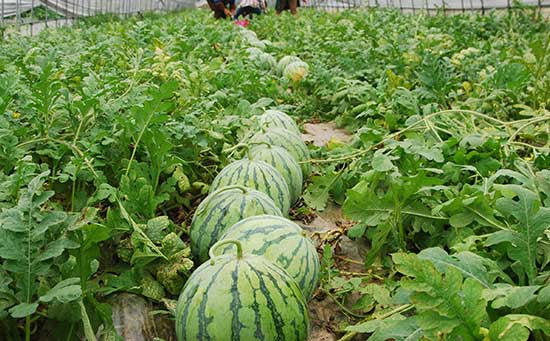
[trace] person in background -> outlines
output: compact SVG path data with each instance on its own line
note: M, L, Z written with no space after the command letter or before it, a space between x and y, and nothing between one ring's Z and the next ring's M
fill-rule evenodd
M235 0L207 0L208 4L210 8L214 13L214 17L217 19L223 18L223 19L227 18L231 18L235 12L236 7Z
M297 13L297 7L300 7L300 0L276 0L275 8L276 10L277 15L281 14L284 10L290 10L291 14L296 15Z
M267 6L267 0L241 0L238 8L234 16L233 15L233 20L237 20L240 15L244 16L242 17L250 16L253 14L257 14L259 15L266 12Z

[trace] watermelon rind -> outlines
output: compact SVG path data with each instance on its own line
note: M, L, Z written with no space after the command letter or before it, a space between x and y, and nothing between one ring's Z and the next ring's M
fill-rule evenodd
M239 256L231 255L218 256L203 264L191 275L180 296L176 308L176 333L179 341L194 340L256 340L301 341L307 339L309 331L309 322L307 306L303 295L294 280L280 267L264 258L244 253Z
M268 195L262 192L241 186L226 186L208 195L199 205L194 214L190 229L191 250L193 255L193 258L201 263L208 259L208 251L212 245L216 242L227 229L237 222L245 218L256 215L269 214L282 216L282 212Z
M273 110L269 109L271 110L267 110L262 114L257 116L257 120L260 127L267 130L269 128L281 128L289 130L297 134L300 134L300 131L294 119L287 114L281 111L277 110Z
M211 193L223 187L233 185L238 185L258 190L268 195L281 210L282 214L287 214L290 208L290 193L284 177L274 167L263 161L259 161L243 159L231 163L222 169L222 171L215 177L210 188Z
M281 128L273 128L265 131L261 131L255 134L250 140L250 142L266 142L272 145L281 147L287 150L296 160L300 165L302 170L304 180L311 174L311 165L308 161L310 157L308 146L302 140L301 136L289 130Z
M315 247L302 228L294 222L279 216L259 215L244 219L226 230L220 240L237 240L241 242L244 252L264 257L285 269L296 282L302 291L305 298L309 300L312 296L318 285L320 269L319 258ZM227 246L220 252L234 254L234 248Z
M295 203L301 195L303 186L303 175L299 164L288 151L281 147L276 146L272 146L266 143L252 145L248 157L254 160L264 161L274 167L284 178L289 188L291 199L291 204Z

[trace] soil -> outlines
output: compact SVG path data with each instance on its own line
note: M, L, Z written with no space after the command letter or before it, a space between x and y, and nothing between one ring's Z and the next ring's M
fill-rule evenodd
M173 320L167 314L153 314L155 307L148 301L141 296L127 293L121 293L113 296L110 301L112 305L112 316L114 325L117 332L125 340L137 341L146 340L152 340L156 337L160 338L166 341L176 341L175 330Z
M304 131L302 138L305 142L309 142L316 146L320 147L324 146L332 139L337 140L343 142L351 142L352 137L347 131L343 129L337 128L335 122L326 122L324 123L306 123L303 125Z
M363 260L368 246L350 240L346 235L346 230L353 224L344 218L341 207L329 201L326 209L321 212L314 212L306 224L302 221L297 222L309 233L319 251L322 252L322 242L329 242L333 247L333 255L336 259L338 268L350 272L364 272ZM310 341L329 341L338 340L341 335L339 331L342 324L349 322L347 317L330 296L318 291L309 303L309 308L311 328ZM326 123L307 123L303 126L305 131L302 135L303 140L319 147L325 146L330 140L337 140L343 142L349 142L352 138L345 130L337 128L334 122Z

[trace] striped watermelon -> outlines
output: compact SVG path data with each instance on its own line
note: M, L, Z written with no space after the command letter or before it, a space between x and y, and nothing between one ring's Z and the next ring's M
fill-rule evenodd
M253 160L265 161L267 163L273 166L284 178L288 186L290 193L291 204L292 203L296 202L302 193L303 177L300 167L296 160L283 148L262 143L252 147L249 153L248 157Z
M311 298L318 284L320 267L319 260L315 247L302 228L293 222L280 216L260 215L247 218L235 224L226 231L220 240L236 240L240 241L245 252L265 257L269 260L274 262L287 271L294 279L302 291L306 299ZM223 249L224 253L234 253L229 245Z
M308 148L299 135L286 129L278 128L274 128L264 132L260 132L254 135L251 140L253 142L266 142L272 145L281 147L285 149L299 162L303 173L303 177L307 178L311 172L311 166L309 162L304 163L300 163L310 158Z
M191 248L194 259L198 259L201 263L208 259L208 251L211 247L227 229L237 222L247 217L263 214L269 214L282 216L280 209L276 206L272 199L262 192L252 189L239 186L230 186L222 188L207 196L200 204L195 212L190 229Z
M243 159L232 163L226 166L215 178L210 188L211 193L223 187L233 185L240 185L258 190L268 195L286 216L290 208L290 193L284 177L272 166L263 161L259 161Z
M299 341L307 339L309 328L308 312L304 297L293 279L282 269L263 257L247 254L243 255L241 246L238 244L237 255L222 255L202 264L190 277L179 298L176 308L176 331L178 340L262 340ZM213 246L212 251L225 243L239 243L235 241L223 241Z
M290 116L285 113L281 111L275 110L267 110L261 115L257 116L258 124L259 122L260 127L267 128L283 128L295 132L296 134L300 134L300 130L295 122Z

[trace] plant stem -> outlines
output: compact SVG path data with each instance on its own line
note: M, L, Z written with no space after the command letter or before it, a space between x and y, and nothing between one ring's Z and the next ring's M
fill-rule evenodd
M231 239L227 239L229 240L223 240L219 241L212 246L209 251L209 254L211 265L214 265L214 258L216 257L215 252L220 246L228 244L233 244L236 246L237 250L237 258L242 260L243 256L243 251L241 242L237 240Z
M84 304L82 299L81 298L78 302L81 312L82 321L83 325L84 331L85 336L88 341L95 341L97 340L93 331L92 325L91 324Z
M27 259L27 271L26 275L27 279L27 283L25 284L26 294L26 303L31 303L31 288L32 284L31 279L31 272L32 268L31 257L31 226L27 226L27 255L26 253ZM31 323L30 314L25 319L25 340L30 341L31 332L30 327ZM30 205L28 216L28 224L31 225L32 221L32 205ZM32 201L35 193L33 193L30 200Z
M142 128L134 145L130 159L126 170L125 175L128 176L133 160L134 160L137 149L146 130L150 123L150 122L155 114L158 107L158 103L153 110L152 109L145 123Z
M465 113L491 121L492 121L502 126L509 126L517 122L514 121L510 122L506 122L481 113L475 111L463 109L449 109L429 114L418 121L398 131L388 135L378 143L374 144L363 150L356 151L350 154L341 157L330 159L312 159L299 162L302 163L310 162L315 163L329 163L354 159L365 154L404 133L416 127L422 123L425 123L432 118L442 115L452 113Z
M233 189L238 189L242 191L244 195L248 193L250 189L244 186L238 185L229 185L231 186L226 186L222 188L218 191L216 192L222 192Z
M151 240L131 217L118 197L116 200L119 205L122 217L127 220L135 231L142 237L146 245L148 245L152 250L156 252L158 256L168 261L168 257L166 257L158 247L158 246L154 244Z
M31 332L30 328L31 324L30 315L25 317L25 339L26 341L30 341L31 339Z
M74 323L72 323L71 322L70 327L67 337L67 339L65 340L69 341L71 340L74 328Z
M367 315L358 314L352 311L348 308L343 305L338 299L331 294L328 290L322 289L322 291L336 303L343 311L345 313L352 316L360 318L365 318Z
M523 129L527 128L529 126L543 121L550 120L550 115L546 115L544 116L532 119L528 121L523 125L518 128L510 137L506 143L510 143L515 140L515 139Z
M377 318L373 318L373 316L372 315L367 318L363 321L360 323L365 322L371 320L382 320L392 316L392 315L410 310L415 306L411 304L405 304L394 309L385 314L384 314ZM355 332L347 332L343 337L339 339L339 341L343 341L350 340L359 333Z
M76 186L76 180L77 179L73 180L71 194L71 202L70 211L73 212L74 210L74 202Z

